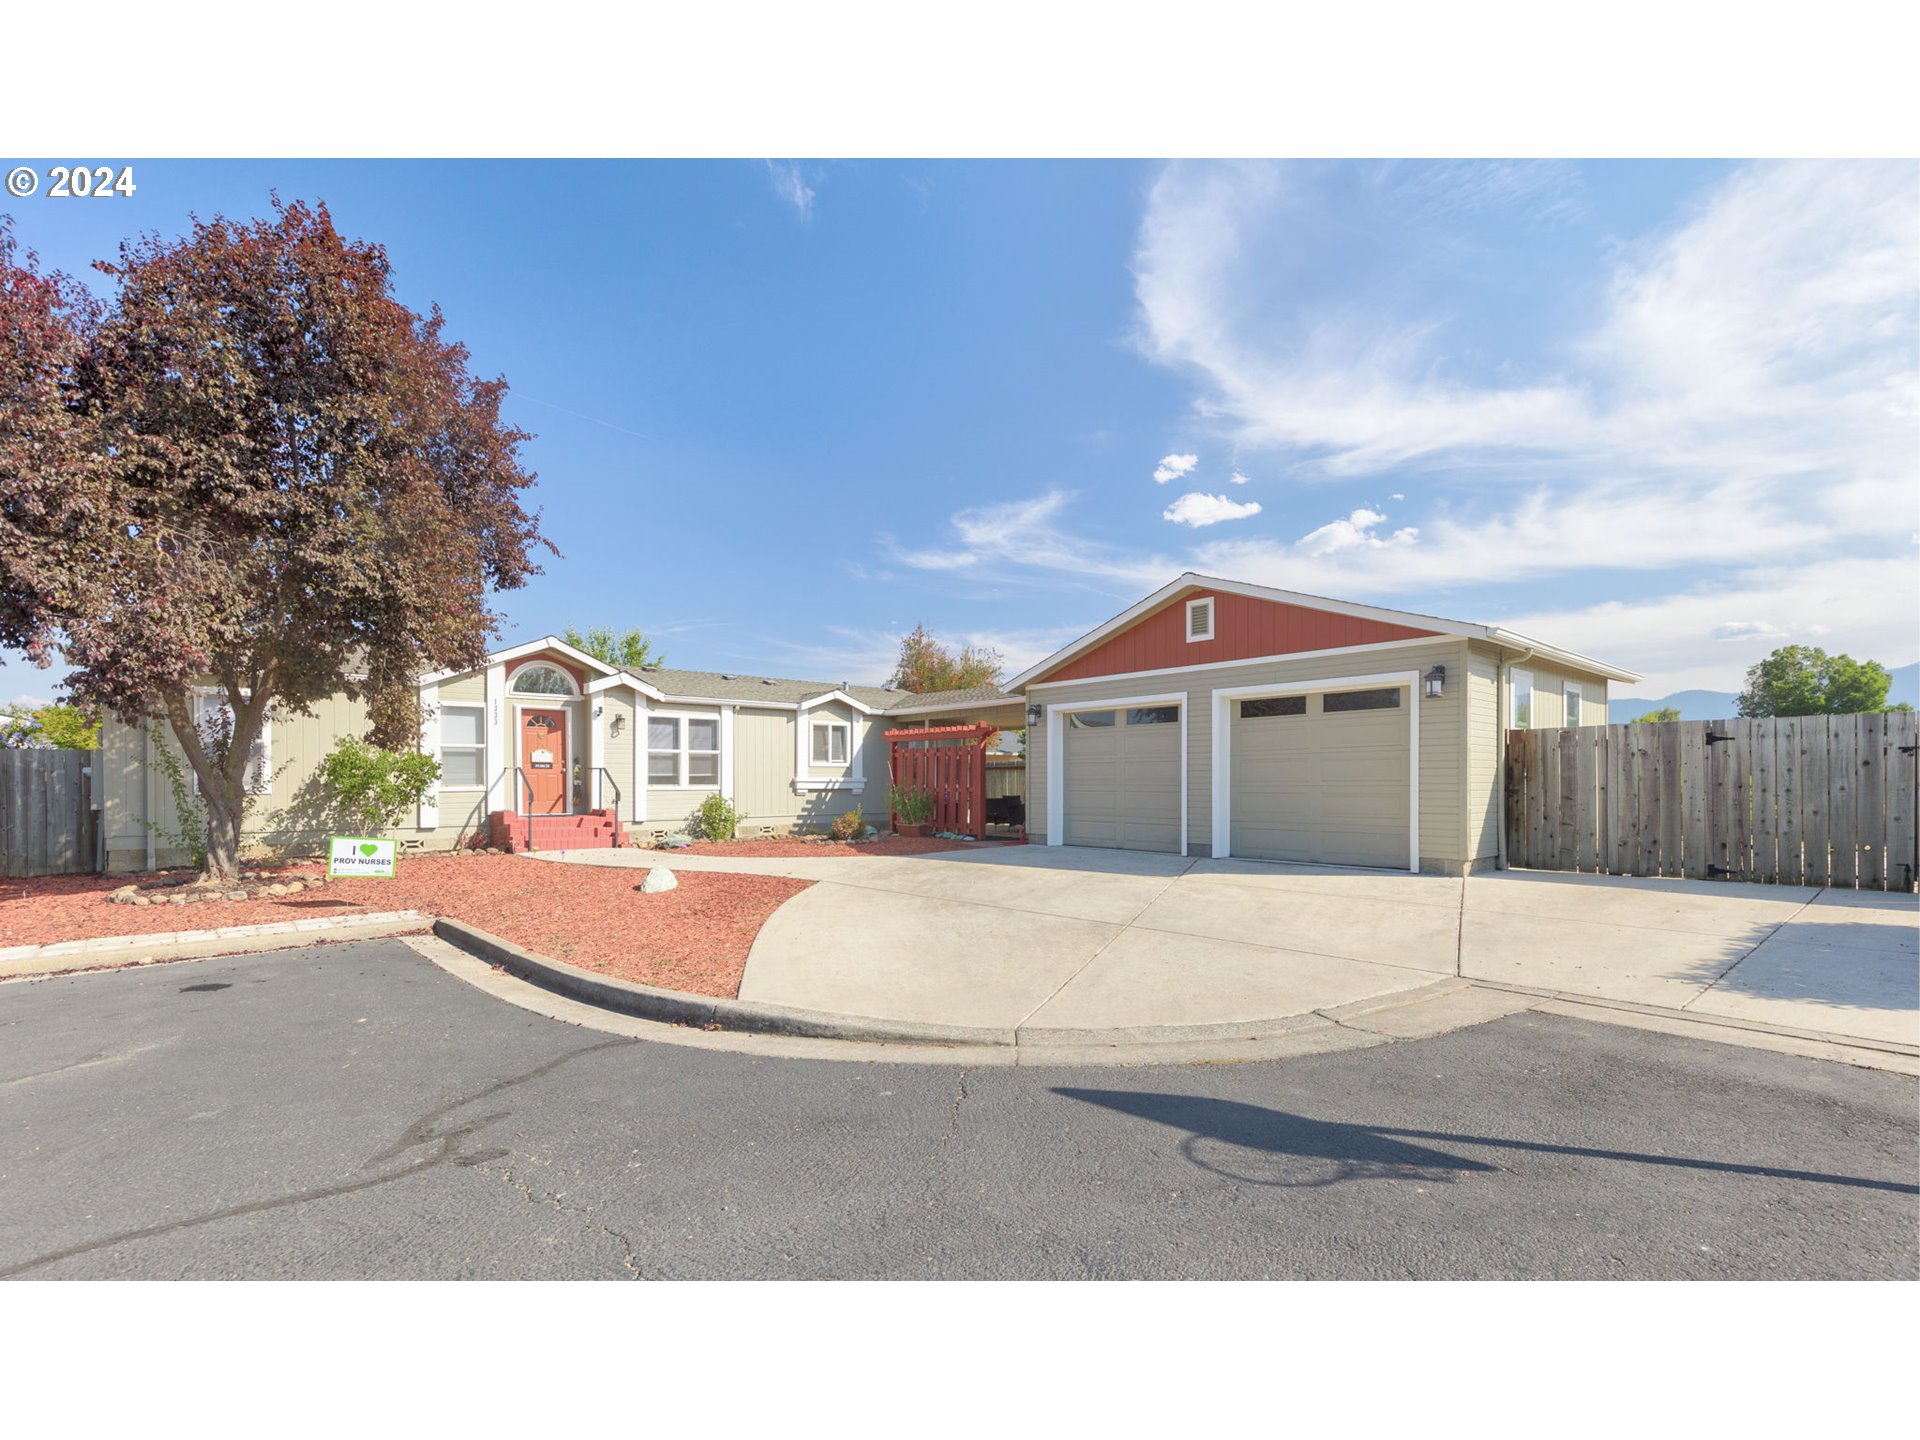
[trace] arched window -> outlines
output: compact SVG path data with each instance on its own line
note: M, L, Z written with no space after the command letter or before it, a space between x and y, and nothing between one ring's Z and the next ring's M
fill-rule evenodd
M565 671L554 665L537 663L522 667L514 676L510 688L514 694L553 695L576 695L578 691L574 681Z

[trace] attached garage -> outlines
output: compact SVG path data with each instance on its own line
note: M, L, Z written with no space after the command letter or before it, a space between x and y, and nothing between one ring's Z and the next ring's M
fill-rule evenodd
M1139 703L1071 709L1064 714L1060 734L1064 756L1062 793L1065 843L1098 847L1178 853L1182 851L1184 744L1183 708L1180 703Z
M1228 823L1231 855L1242 858L1362 866L1407 867L1413 822L1412 699L1409 684L1391 684L1349 689L1225 697L1228 727Z

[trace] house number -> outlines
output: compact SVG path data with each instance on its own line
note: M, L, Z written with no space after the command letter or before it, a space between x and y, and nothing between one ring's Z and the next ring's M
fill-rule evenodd
M530 758L532 767L538 769L548 769L553 767L553 756L551 751L546 749L538 749L533 752Z

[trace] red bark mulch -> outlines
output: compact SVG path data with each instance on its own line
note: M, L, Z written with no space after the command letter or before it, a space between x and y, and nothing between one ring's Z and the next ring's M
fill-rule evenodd
M811 883L780 877L677 871L678 888L652 896L639 892L645 870L538 862L515 856L402 857L395 880L336 879L320 890L276 899L140 907L109 903L107 893L139 877L90 875L0 880L0 947L410 909L463 921L551 959L636 982L718 997L734 998L752 941L773 909ZM293 865L288 873L317 874L317 865Z
M689 846L663 853L683 853L698 855L773 858L860 856L915 856L967 849L993 848L1017 842L1003 841L962 841L892 835L865 842L845 842L822 838L776 837L761 839L740 839L724 842L698 841Z

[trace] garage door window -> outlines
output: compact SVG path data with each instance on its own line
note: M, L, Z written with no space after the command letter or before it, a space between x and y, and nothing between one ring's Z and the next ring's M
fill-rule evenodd
M1324 713L1333 713L1400 708L1402 691L1397 687L1389 688L1329 693L1323 696L1322 708Z
M1116 724L1116 712L1111 710L1070 713L1067 718L1070 727L1076 729L1109 728Z
M1144 707L1128 709L1127 722L1130 726L1162 724L1177 724L1179 719L1179 709L1176 705Z
M1242 701L1240 711L1242 719L1262 719L1306 715L1306 696L1280 696Z

